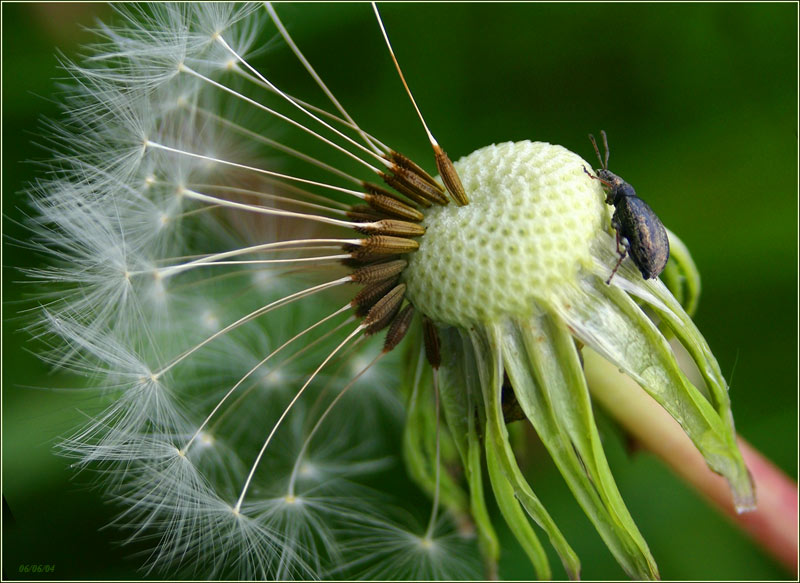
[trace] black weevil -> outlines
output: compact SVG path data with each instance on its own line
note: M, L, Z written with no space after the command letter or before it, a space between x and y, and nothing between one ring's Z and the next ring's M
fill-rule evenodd
M633 187L620 177L608 170L609 151L606 133L601 130L606 155L602 159L593 134L589 136L602 167L596 170L597 176L592 175L584 166L584 171L593 179L599 180L607 190L606 203L615 207L611 223L616 231L617 252L620 257L606 283L608 285L628 252L639 269L644 279L656 278L663 270L669 258L669 242L665 227L655 213L642 199L638 198Z

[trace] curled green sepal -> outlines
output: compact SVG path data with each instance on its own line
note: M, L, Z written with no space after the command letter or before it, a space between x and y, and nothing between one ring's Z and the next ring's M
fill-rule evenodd
M469 333L482 390L486 417L485 428L485 446L487 453L487 460L491 459L498 464L507 483L511 485L515 497L530 516L545 532L560 558L570 579L578 580L580 576L580 561L524 477L515 459L502 413L502 393L503 365L501 348L494 335L489 333L488 339L474 329ZM535 543L528 541L530 550L537 553L535 565L545 559L539 558Z
M693 316L696 312L701 290L700 274L686 246L674 233L667 229L670 247L670 258L660 278L667 288L689 316Z
M709 397L691 383L681 370L669 344L660 331L628 294L613 285L609 286L598 280L586 283L584 288L568 294L557 309L578 338L631 377L677 421L701 453L709 467L726 478L731 488L737 510L744 511L754 507L755 496L751 478L737 446L726 386L717 363L699 332L677 302L660 282L637 280L631 277L625 290L637 296L667 324L687 349L705 379Z
M538 433L572 492L614 556L629 576L638 579L658 579L658 570L647 545L624 504L608 465L595 422L585 378L573 339L565 325L558 316L544 313L521 321L510 321L494 327L494 334L501 346L504 363L518 402Z
M442 406L448 430L459 453L464 467L470 496L470 511L476 527L479 545L484 561L486 579L493 580L497 578L497 563L500 553L500 546L486 506L483 483L482 462L482 447L477 425L477 417L481 408L481 395L477 380L471 351L464 351L460 336L452 329L441 329L439 334L443 344L443 364L440 377L440 393Z
M419 486L432 497L436 489L435 456L436 421L432 404L432 384L430 380L430 368L427 375L424 374L425 365L424 354L420 353L412 373L413 384L408 398L407 416L403 434L403 457L408 473ZM439 474L439 495L441 503L459 518L466 514L468 505L465 493L452 478L440 462L441 470ZM444 432L440 432L440 438L445 438Z
M718 363L704 338L690 318L666 289L655 281L643 283L662 305L654 305L650 307L660 319L662 326L666 325L689 353L702 376L712 405L715 409L726 429L727 446L731 454L731 460L718 462L729 469L722 473L709 463L711 469L721 474L728 480L734 499L734 504L738 512L745 512L755 509L756 503L755 493L752 477L745 466L736 442L736 434L727 385Z
M525 552L534 567L538 580L552 580L552 572L545 552L528 519L522 509L516 497L514 488L503 472L494 447L486 447L488 473L497 504L509 528ZM574 579L578 579L579 567L575 567Z

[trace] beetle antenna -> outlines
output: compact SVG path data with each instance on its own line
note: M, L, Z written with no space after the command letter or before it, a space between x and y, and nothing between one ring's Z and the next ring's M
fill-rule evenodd
M592 179L597 180L607 187L609 188L613 188L613 184L610 182L592 174L584 165L583 168L584 172Z
M605 150L604 169L608 169L608 161L610 152L608 144L606 132L603 130L601 130L601 137L602 135Z
M593 135L589 134L588 136L593 146L597 156L600 164L603 169L607 169L607 165L603 165L603 160L601 156L595 139Z

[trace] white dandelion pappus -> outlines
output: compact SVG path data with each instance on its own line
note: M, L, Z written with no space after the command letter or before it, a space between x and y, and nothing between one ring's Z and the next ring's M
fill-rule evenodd
M709 349L682 308L661 281L643 281L634 266L623 262L611 287L603 284L617 260L603 188L582 171L587 162L562 147L539 142L504 143L483 148L452 164L411 99L433 150L439 180L359 126L306 60L271 5L182 4L119 8L119 25L99 27L101 38L83 64L66 64L73 81L64 98L64 121L50 125L53 150L63 154L52 163L52 176L34 186L36 247L51 257L53 267L31 273L55 288L35 331L51 338L48 360L90 374L109 406L63 442L61 449L81 466L102 468L110 496L124 507L117 522L134 539L155 539L147 567L213 578L412 577L476 577L468 541L453 529L475 530L486 574L496 576L499 546L484 498L488 488L540 578L552 577L548 560L529 519L543 529L571 577L579 576L579 559L518 466L506 426L515 405L533 425L575 497L620 565L634 578L657 578L656 563L621 499L600 443L577 344L588 345L629 374L679 422L713 469L727 477L741 508L753 504L751 484L736 444L724 380ZM434 500L425 529L391 511L382 495L357 482L385 468L387 444L375 438L377 427L398 420L392 381L399 381L407 400L402 454L409 474ZM259 53L272 34L279 34L331 103L332 113L295 97L269 77L269 60ZM684 343L705 377L706 388L697 388L681 372L660 327ZM679 254L671 269L690 274L691 259Z

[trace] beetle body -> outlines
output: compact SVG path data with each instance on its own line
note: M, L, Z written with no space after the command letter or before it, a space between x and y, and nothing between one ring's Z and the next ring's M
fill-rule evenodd
M646 202L635 196L619 196L614 204L615 210L612 219L612 225L617 231L620 237L627 240L627 248L634 262L640 271L644 279L656 278L663 270L669 258L669 242L665 227Z
M605 149L605 158L601 158L599 151L593 136L589 135L602 167L596 170L596 177L584 169L591 178L600 180L606 190L606 203L615 207L615 211L612 217L612 225L616 231L617 239L617 251L620 257L606 283L610 282L628 252L644 279L656 278L664 269L669 258L669 239L664 225L647 203L637 196L633 187L622 178L607 169L609 152L606 135L602 130Z

